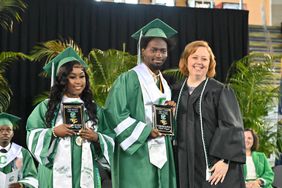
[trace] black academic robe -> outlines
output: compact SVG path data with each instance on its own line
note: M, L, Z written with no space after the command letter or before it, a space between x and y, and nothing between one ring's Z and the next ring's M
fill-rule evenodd
M203 130L209 165L211 168L219 159L225 159L230 161L227 174L223 183L219 183L215 186L211 186L210 183L205 180L206 176L206 165L201 134L199 110L199 98L204 85L205 80L196 88L190 96L186 83L184 87L177 107L176 128L176 162L178 177L178 188L207 188L211 187L224 188L241 188L245 187L243 175L243 165L245 162L245 150L242 119L238 103L234 94L233 90L214 79L210 78L203 93L202 104ZM173 86L172 90L173 100L177 103L179 94L183 81Z

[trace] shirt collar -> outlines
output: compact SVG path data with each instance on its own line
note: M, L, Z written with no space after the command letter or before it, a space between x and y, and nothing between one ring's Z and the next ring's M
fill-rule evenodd
M11 143L10 143L5 147L0 146L0 149L4 149L8 151L9 151L10 147L11 147Z

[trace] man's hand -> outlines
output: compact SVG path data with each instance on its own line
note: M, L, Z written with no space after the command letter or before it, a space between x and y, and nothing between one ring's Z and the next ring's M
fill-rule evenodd
M224 180L228 170L229 166L229 164L227 164L221 160L214 164L214 165L211 169L210 171L212 172L212 176L210 177L209 181L211 184L212 185L216 185L220 182L222 183Z
M63 124L60 125L53 128L53 133L58 137L62 137L71 136L76 134L75 131L74 131L70 129L71 127L71 125Z
M172 106L173 108L173 113L175 113L176 107L176 103L173 101L167 101L166 100L165 105Z
M176 103L173 101L167 101L166 100L165 105L173 106L171 107L176 107Z
M163 133L161 133L157 130L159 129L153 128L150 134L151 139L152 138L156 138L164 135L161 134Z

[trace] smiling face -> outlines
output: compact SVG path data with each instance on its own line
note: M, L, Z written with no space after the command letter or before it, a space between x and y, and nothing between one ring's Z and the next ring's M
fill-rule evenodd
M247 151L250 151L254 143L254 138L251 132L252 131L246 131L244 132L245 142L245 146Z
M187 60L188 66L189 77L192 77L197 80L201 80L205 79L209 68L210 60L210 55L206 47L198 47L196 51L189 56Z
M8 125L1 125L0 128L0 146L5 147L8 145L13 137L14 133L13 131L13 127Z
M146 47L147 48L142 49L143 62L150 68L150 70L156 73L160 70L161 67L164 63L167 58L167 45L166 41L160 38L153 38L153 39L149 41Z
M77 65L74 65L72 70L68 76L67 77L68 81L67 86L67 90L65 94L69 97L74 98L75 98L79 97L82 92L85 88L86 82L86 78L84 70L83 72L83 68L81 65L75 64Z

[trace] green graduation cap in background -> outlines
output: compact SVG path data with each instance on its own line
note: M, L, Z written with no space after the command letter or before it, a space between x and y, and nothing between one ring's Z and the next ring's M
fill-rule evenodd
M168 39L177 34L177 31L161 20L157 18L152 21L144 26L136 32L130 36L138 41L138 60L137 64L140 64L141 62L141 55L140 42L142 37L151 37Z
M9 126L16 127L18 124L21 118L18 117L11 114L10 114L3 112L1 113L0 114L0 126L8 125Z
M65 64L72 61L76 61L80 63L83 67L87 68L88 66L76 52L72 47L68 47L45 65L43 68L47 75L51 77L51 86L53 85L55 76L56 76L58 72L60 67Z

